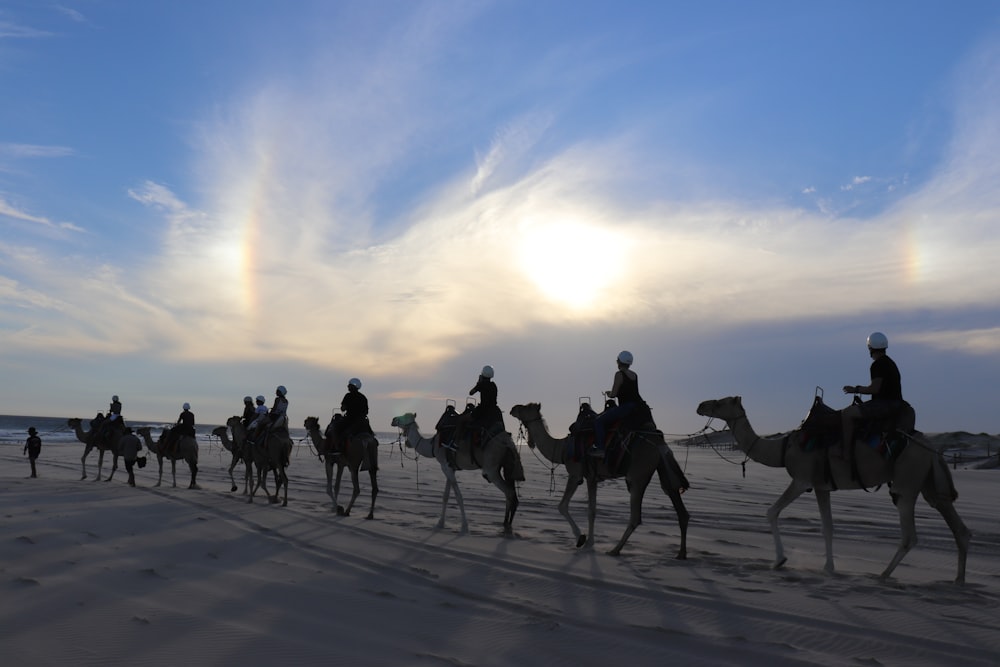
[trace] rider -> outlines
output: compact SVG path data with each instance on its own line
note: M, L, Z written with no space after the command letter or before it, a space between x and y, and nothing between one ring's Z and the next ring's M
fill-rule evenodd
M341 451L346 451L345 440L355 433L364 431L371 434L372 432L368 419L369 407L367 397L360 391L362 384L360 378L354 377L348 381L348 390L342 400L340 409L344 417L335 421L334 428L335 439Z
M244 407L241 422L245 429L247 429L256 416L256 412L253 398L249 395L244 397Z
M874 332L867 337L868 350L873 361L870 367L870 384L863 386L843 386L844 393L865 394L871 395L871 399L866 402L852 404L841 411L842 423L842 454L848 461L852 460L855 426L858 419L882 419L895 417L899 412L903 404L900 373L896 364L887 354L888 341L886 335L880 332Z
M469 395L480 394L479 403L470 411L463 412L458 421L452 441L455 447L463 435L467 424L475 428L487 428L497 423L503 424L503 415L498 405L498 386L493 382L494 370L492 366L486 365L482 369L475 386L469 390Z
M112 397L107 416L102 419L99 426L96 440L99 442L107 440L111 431L117 429L123 429L123 420L121 416L122 408L118 395L113 395Z
M591 451L604 454L605 449L605 436L607 427L611 422L623 420L635 412L638 407L646 404L639 394L637 374L630 368L634 359L631 352L623 350L616 359L618 369L615 374L612 389L603 393L610 399L617 399L618 405L605 410L594 421L595 440Z
M172 455L176 452L177 444L183 436L196 437L195 424L195 417L190 410L190 404L186 401L182 406L182 410L176 422L175 427L171 430L169 439L167 445L167 454Z
M258 431L267 419L268 411L266 404L266 398L262 395L257 395L255 400L256 406L254 410L254 416L248 425L247 430L248 436L255 440Z

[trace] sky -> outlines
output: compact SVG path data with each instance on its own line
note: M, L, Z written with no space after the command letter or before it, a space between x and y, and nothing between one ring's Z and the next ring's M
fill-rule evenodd
M921 431L1000 432L1000 271L1000 5L994 2L686 2L264 1L7 0L0 7L0 413L90 417L120 395L126 418L172 422L186 400L201 423L219 423L242 410L242 398L287 386L293 423L338 409L350 377L361 378L376 430L389 431L391 417L412 410L428 434L449 399L463 404L483 365L494 366L501 408L538 400L553 432L569 427L582 397L595 398L611 386L618 351L628 349L659 428L671 436L692 433L706 425L694 410L702 399L739 394L760 433L795 428L819 391L835 409L850 403L841 386L868 383L867 334L884 331Z

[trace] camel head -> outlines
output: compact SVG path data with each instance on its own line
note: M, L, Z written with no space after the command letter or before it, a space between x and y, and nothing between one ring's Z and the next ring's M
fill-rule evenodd
M747 416L742 404L742 400L740 396L731 396L723 398L711 400L706 400L700 403L697 409L697 413L702 416L713 418L718 418L728 422Z
M241 424L241 417L237 416L233 416L227 419L226 426L233 429L234 424Z
M523 423L526 423L541 419L540 403L529 403L525 405L516 405L511 408L510 414Z
M223 437L228 435L227 426L218 426L213 429L211 433L216 437L222 439Z
M320 429L320 423L318 418L313 416L308 416L304 422L304 426L307 431L311 431Z
M392 418L391 425L393 427L401 428L406 428L414 424L416 419L416 413L405 413L405 414Z
M71 428L76 428L81 427L83 421L79 418L69 418L67 421L67 425Z

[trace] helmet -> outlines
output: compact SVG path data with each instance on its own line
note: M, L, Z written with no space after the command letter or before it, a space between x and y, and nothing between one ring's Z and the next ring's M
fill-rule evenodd
M255 399L257 403L264 403L266 402L266 398L262 395L257 395Z
M626 350L621 351L617 358L618 363L625 364L623 365L630 366L633 362L633 357L632 353Z
M287 392L286 388L282 385L279 385L276 389L276 393L281 396L285 396Z
M248 395L249 396L245 396L244 399L243 399L245 403L251 403L253 402L253 398L252 397Z
M362 386L362 381L358 378L354 377L349 380L348 385L350 387L354 387L359 390L360 390Z
M491 365L487 365L482 368L481 375L486 378L491 379L494 377L494 370Z
M885 350L888 346L888 340L885 334L878 332L874 332L867 337L867 344L870 349L877 350Z
M183 410L190 410L190 405L188 402L184 402L182 406Z
M112 397L112 401L116 402L120 400L119 399L118 395L113 395Z

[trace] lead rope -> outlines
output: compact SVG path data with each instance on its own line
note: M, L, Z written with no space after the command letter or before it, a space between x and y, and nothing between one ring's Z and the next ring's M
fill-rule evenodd
M558 465L540 456L536 447L531 446L530 441L530 435L528 435L524 423L521 423L518 432L518 442L527 441L529 449L537 460L549 469L549 496L555 492L556 486L554 476L555 471Z

